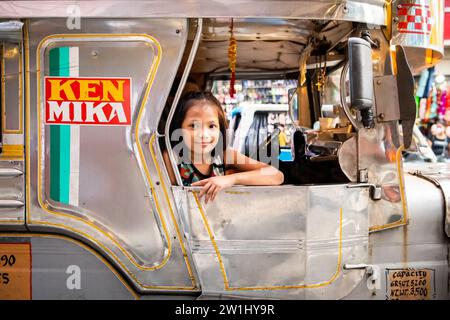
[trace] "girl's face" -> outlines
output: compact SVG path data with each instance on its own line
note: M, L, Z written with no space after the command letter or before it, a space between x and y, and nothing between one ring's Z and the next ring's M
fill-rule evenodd
M191 154L203 155L210 154L211 152L216 146L219 140L220 134L220 127L218 115L217 106L208 101L197 101L187 111L181 126L183 130L182 137L183 135L183 140L191 152Z

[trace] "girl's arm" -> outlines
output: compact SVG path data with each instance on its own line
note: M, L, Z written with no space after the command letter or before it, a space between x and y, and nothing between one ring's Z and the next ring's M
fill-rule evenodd
M231 175L235 180L235 184L242 185L279 185L283 183L284 179L283 173L274 167L248 157L233 149L227 149L225 160L225 164L230 168L238 172Z
M228 175L212 177L192 184L192 186L203 186L203 187L199 194L199 198L205 195L205 203L214 200L220 190L236 185L280 185L284 180L284 176L282 172L271 166L245 156L233 149L227 149L225 157L225 163L228 168L239 172Z

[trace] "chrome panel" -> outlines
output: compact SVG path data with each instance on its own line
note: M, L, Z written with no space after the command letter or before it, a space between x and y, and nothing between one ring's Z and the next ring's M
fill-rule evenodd
M262 298L323 299L335 299L344 297L355 287L364 275L364 271L357 270L345 271L342 268L345 263L367 263L368 227L368 193L366 189L348 189L344 184L324 186L237 187L221 192L215 201L206 205L196 195L198 188L173 187L178 209L183 215L182 222L186 237L191 248L202 286L202 294Z
M0 163L0 226L7 225L9 226L14 225L24 225L25 217L25 211L23 205L25 201L24 188L24 178L23 174L24 168L24 161L8 161L2 160ZM23 204L20 206L17 204Z
M7 21L0 21L0 40L13 41L13 42L20 41L22 40L23 32L22 33L23 22L19 21L11 21L5 20Z
M162 111L186 43L187 33L187 21L182 19L106 19L83 20L82 30L67 30L64 19L34 20L29 22L30 103L28 107L30 139L28 143L29 201L29 225L31 230L53 230L77 238L95 247L109 258L132 282L137 289L143 292L159 290L176 291L196 291L198 287L193 272L190 267L188 253L183 250L183 240L178 236L176 216L173 207L160 179L159 164L156 163L154 133L157 127L158 114ZM49 151L48 128L36 120L44 118L36 110L42 112L43 90L43 77L48 74L48 48L57 46L75 46L79 48L79 77L132 77L132 127L106 127L86 126L80 127L80 145L79 206L66 205L49 199ZM37 66L35 61L40 61L41 65Z
M0 168L0 177L14 177L18 176L23 175L23 171L17 169L11 168Z
M340 0L308 1L271 0L265 1L263 6L258 0L243 0L231 2L221 0L217 1L200 0L186 1L171 0L167 1L160 0L140 1L118 1L108 0L99 2L85 0L76 2L82 17L96 17L105 18L134 17L138 18L147 17L232 17L287 17L307 19L322 19L356 21L380 25L385 25L385 0L348 1ZM42 1L38 2L32 1L0 1L0 11L5 18L48 17L68 17L68 7L74 5L74 1Z
M171 146L170 126L180 98L182 94L190 72L192 67L193 62L197 53L198 47L201 40L202 33L203 27L203 20L199 19L197 22L196 31L192 46L187 60L185 69L184 70L176 93L173 100L169 113L167 117L166 122L164 133L165 137L165 142L166 146ZM178 185L182 186L181 176L177 173L179 172L176 165L176 161L172 152L168 152L169 157L172 167L172 169L175 174L176 179ZM169 180L166 174L166 179L169 183Z
M408 224L397 228L370 234L369 254L369 264L380 267L380 287L375 290L368 290L366 278L346 299L383 300L387 299L386 269L425 268L434 270L434 277L435 295L431 295L430 299L439 299L450 300L450 294L448 290L449 271L448 256L449 238L445 235L444 226L444 216L445 200L441 190L432 182L411 174L405 174L404 178L410 218ZM405 171L415 172L419 170L427 171L435 167L445 168L448 164L436 164L423 163L404 163Z
M338 156L339 164L342 170L347 177L351 182L357 182L357 175L358 177L357 168L357 137L353 136L345 141L342 145L338 152Z
M415 169L410 169L409 173L433 183L435 187L439 188L441 190L444 202L443 204L445 209L444 214L445 218L444 225L444 230L448 237L450 237L450 166L446 163L437 163L432 165L422 166Z
M13 200L1 200L0 198L0 208L12 208L12 209L16 208L20 208L24 206L24 202L23 201Z
M374 184L381 187L381 200L371 201L369 205L369 223L371 231L376 231L396 226L407 223L407 215L406 196L404 193L404 182L401 173L403 172L402 165L402 158L399 140L398 126L396 121L379 123L372 129L360 129L358 133L358 170L368 169L368 183Z
M399 101L397 85L397 78L391 74L386 76L374 77L374 91L375 105L376 111L375 115L379 117L378 122L389 121L393 121L400 120L400 116Z

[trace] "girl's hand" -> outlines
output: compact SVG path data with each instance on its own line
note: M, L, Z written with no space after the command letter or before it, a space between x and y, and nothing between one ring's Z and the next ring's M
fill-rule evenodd
M203 186L199 194L199 199L205 194L205 204L207 204L209 200L213 201L216 197L219 191L223 189L231 187L235 184L235 180L233 175L227 175L223 176L217 176L205 179L191 184L191 186Z

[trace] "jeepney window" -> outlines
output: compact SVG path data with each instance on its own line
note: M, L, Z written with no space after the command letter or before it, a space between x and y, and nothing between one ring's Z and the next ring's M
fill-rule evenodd
M288 96L288 90L297 86L297 80L237 80L235 84L236 93L232 99L229 94L230 86L230 80L215 80L212 87L212 92L222 104L226 112L227 118L229 122L228 142L228 146L233 148L250 157L260 161L262 160L259 154L259 148L274 139L279 146L279 159L286 161L291 160L291 141L293 132L295 127L289 115Z
M3 155L13 158L18 158L23 156L22 152L22 148L13 147L9 147L23 144L23 118L23 66L21 52L21 42L14 42L4 41L0 43L0 56L1 80L0 93L1 97L0 134L0 138ZM5 145L9 146L5 150Z

